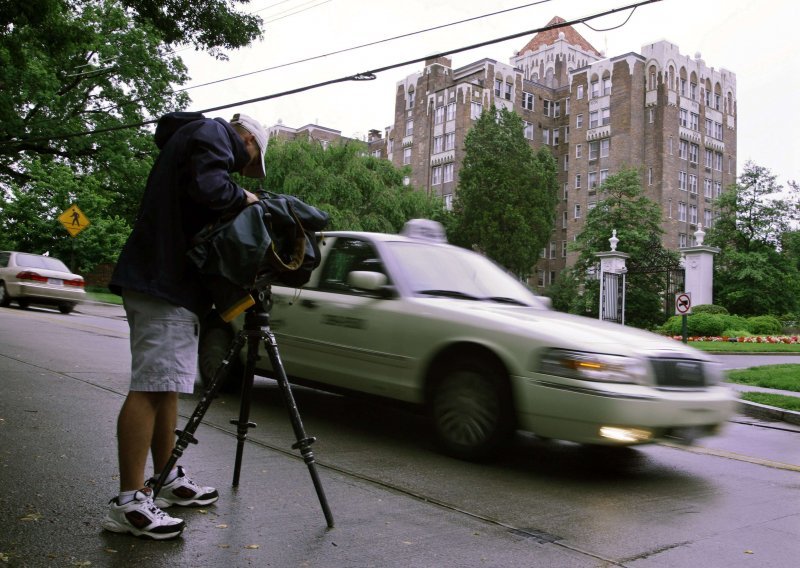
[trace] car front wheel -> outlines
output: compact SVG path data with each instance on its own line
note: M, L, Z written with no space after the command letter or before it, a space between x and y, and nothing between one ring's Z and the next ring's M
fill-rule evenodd
M437 441L443 452L460 459L477 460L489 458L509 440L514 429L514 416L509 383L505 374L497 365L479 358L467 357L446 366L433 386L430 401L430 412Z
M75 304L69 303L63 303L58 306L59 311L63 314L68 314L72 312L74 310Z

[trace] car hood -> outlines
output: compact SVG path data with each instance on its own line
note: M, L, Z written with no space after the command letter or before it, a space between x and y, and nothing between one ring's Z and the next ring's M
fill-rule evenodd
M549 310L528 307L441 298L419 300L429 309L442 312L441 316L466 325L474 325L484 329L492 329L502 332L525 335L544 346L588 350L619 355L680 353L697 359L712 360L710 356L675 340L647 331L586 317Z

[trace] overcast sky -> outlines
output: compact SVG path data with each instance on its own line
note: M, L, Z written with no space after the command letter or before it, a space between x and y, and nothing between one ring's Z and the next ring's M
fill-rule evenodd
M179 53L190 68L191 86L217 82L188 90L193 102L189 110L204 110L337 79L544 27L556 15L569 21L635 4L636 0L545 0L517 10L510 9L534 3L530 0L332 0L252 0L247 9L264 19L264 39L248 48L230 52L227 63L186 50ZM678 45L681 53L693 57L699 51L707 66L735 72L737 83L739 172L747 160L770 169L782 186L789 180L800 180L800 135L800 64L791 43L797 43L796 4L788 0L663 0L637 8L628 21L629 9L587 22L599 32L579 23L574 28L598 50L611 57L630 52L641 53L641 46L664 38ZM294 129L312 123L340 130L344 136L363 138L370 129L383 130L393 122L396 82L423 68L422 62L377 73L377 80L332 84L302 93L207 113L228 119L235 111L247 112L268 126L280 122ZM532 34L452 55L454 68L488 57L507 64L510 57L530 40ZM442 26L504 10L508 12L448 27ZM441 26L434 30L391 41L383 40ZM376 45L353 50L349 48L372 43ZM221 81L245 73L246 77ZM307 62L285 65L310 58Z

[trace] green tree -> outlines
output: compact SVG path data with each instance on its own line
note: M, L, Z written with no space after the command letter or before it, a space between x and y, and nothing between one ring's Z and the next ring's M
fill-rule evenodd
M262 186L267 191L294 195L330 214L329 230L356 230L397 233L407 220L414 218L440 219L442 202L428 197L425 193L403 185L403 172L393 166L391 162L366 155L366 145L357 141L331 145L324 147L318 142L304 139L290 141L272 140L268 146L266 160L268 167Z
M716 201L718 215L713 227L708 230L706 242L721 249L715 260L714 296L715 303L723 305L732 313L743 315L783 314L796 311L800 305L800 278L796 237L793 229L800 220L800 192L793 181L786 190L776 182L776 176L765 168L748 161L737 183L728 187Z
M190 98L174 89L188 80L186 69L174 47L188 44L224 59L223 49L243 46L260 36L260 18L236 12L233 6L247 2L207 0L190 3L180 0L26 0L0 3L0 196L0 222L3 226L5 247L52 250L79 248L87 253L76 262L82 268L107 260L108 252L115 258L134 218L155 151L151 127L141 125L164 113L185 108ZM58 227L57 215L75 201L92 219L92 226L74 239ZM94 240L106 246L88 246Z
M467 135L465 141L465 157L459 175L459 182L454 204L454 217L451 232L451 241L461 246L479 250L521 278L527 277L538 258L539 252L549 238L555 219L557 192L556 162L548 148L544 147L534 154L523 132L523 122L519 116L505 109L498 110L494 106L483 112Z
M664 322L663 295L666 287L665 278L659 278L665 271L679 268L679 253L664 248L661 243L661 213L659 205L644 195L639 174L635 169L624 169L616 174L609 176L599 189L600 199L595 208L588 212L585 224L573 248L581 252L571 275L567 275L580 285L584 294L574 294L570 312L597 315L599 308L599 283L595 276L599 263L596 253L610 250L609 239L615 229L619 241L618 250L630 255L627 261L625 321L631 325L644 328L652 328Z

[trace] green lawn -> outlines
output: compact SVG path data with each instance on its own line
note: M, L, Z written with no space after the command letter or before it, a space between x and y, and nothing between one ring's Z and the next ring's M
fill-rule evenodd
M690 346L707 352L730 353L800 353L800 344L770 343L721 342L703 341L693 341L686 344Z
M789 396L777 394L756 392L740 393L741 399L756 403L791 411L800 412L800 397Z
M740 384L798 392L800 392L800 364L776 364L774 365L768 365L727 371L727 377L728 381Z
M106 288L91 287L86 289L87 299L92 301L117 304L122 305L122 298L115 294L108 292Z

